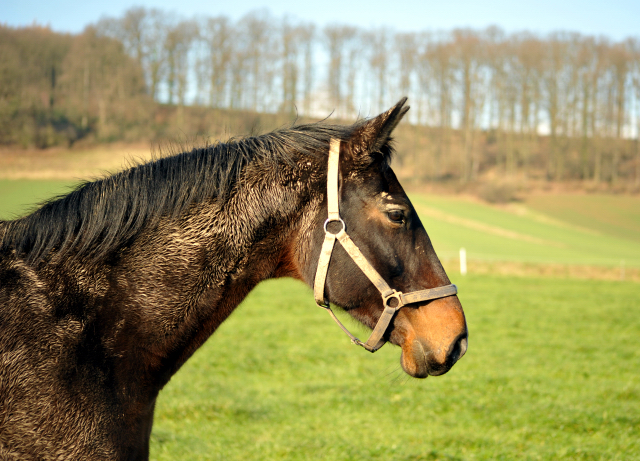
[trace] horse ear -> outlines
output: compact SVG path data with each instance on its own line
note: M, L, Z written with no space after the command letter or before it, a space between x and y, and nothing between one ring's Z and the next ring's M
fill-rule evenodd
M408 98L404 97L397 104L387 111L370 120L366 121L362 125L355 129L349 141L349 145L353 153L362 154L370 154L380 152L384 146L388 144L392 132L410 108L409 106L404 106Z

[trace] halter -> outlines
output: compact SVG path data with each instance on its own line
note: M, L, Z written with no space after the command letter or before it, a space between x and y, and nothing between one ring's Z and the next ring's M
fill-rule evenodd
M447 297L457 294L457 288L454 284L407 293L402 293L391 288L368 261L346 232L346 226L339 213L338 182L338 174L340 141L336 139L331 139L327 175L327 191L328 217L324 224L325 237L319 259L314 284L314 295L316 303L319 307L326 309L339 326L351 339L354 344L361 346L373 353L382 347L386 341L382 338L396 312L405 305L419 302ZM329 302L324 297L324 289L329 265L336 238L352 259L380 292L382 299L384 310L365 344L347 330L331 310ZM334 233L328 230L327 225L331 222L337 222L341 224L341 229Z

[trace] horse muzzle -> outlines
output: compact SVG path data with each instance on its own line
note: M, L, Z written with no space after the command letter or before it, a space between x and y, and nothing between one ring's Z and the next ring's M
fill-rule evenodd
M411 376L418 378L425 378L429 376L438 376L447 372L466 352L468 345L468 334L465 317L456 296L433 301L417 308L406 307L400 310L397 317L394 330L391 335L391 341L401 346L402 350L401 363L403 370Z
M423 340L417 339L413 340L408 347L402 349L401 364L404 371L411 376L417 378L425 378L428 376L438 376L447 373L451 368L466 352L468 343L466 334L455 340L448 348L432 349Z

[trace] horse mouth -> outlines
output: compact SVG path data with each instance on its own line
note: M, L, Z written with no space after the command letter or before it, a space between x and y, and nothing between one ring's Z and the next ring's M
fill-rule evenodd
M411 376L417 378L425 378L429 376L439 376L448 372L452 367L466 352L468 345L467 333L465 332L458 337L446 350L430 348L424 341L415 338L407 348L403 347L401 358L401 364L404 371Z

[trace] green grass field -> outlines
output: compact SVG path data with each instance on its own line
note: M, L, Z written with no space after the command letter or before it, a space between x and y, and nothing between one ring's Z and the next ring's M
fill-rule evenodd
M528 198L527 205L548 215L573 224L634 241L640 242L640 197L636 196L614 195L544 195Z
M466 356L446 375L419 381L404 376L399 367L399 348L388 345L374 355L352 345L327 315L313 304L311 291L300 283L282 279L261 284L172 380L159 398L152 441L152 460L387 460L410 461L437 460L621 460L640 459L640 354L639 345L638 284L627 283L472 276L457 280L470 331L470 346Z
M56 196L69 192L74 184L73 182L61 180L12 180L0 179L0 220L14 219L25 214L34 209L37 204Z
M448 374L417 381L404 375L399 365L399 348L388 345L374 355L353 346L325 312L315 306L310 289L293 280L263 282L172 380L159 396L152 438L151 460L392 460L405 461L460 460L640 460L640 286L636 283L569 279L500 277L451 274L466 312L470 333L469 352ZM411 197L441 257L456 257L459 246L466 246L470 259L614 265L624 259L629 266L640 265L638 199L609 202L597 196L582 198L561 197L504 208L492 207L464 199L415 194ZM31 209L31 203L65 191L69 183L44 181L0 181L0 219L7 219ZM347 318L346 323L363 336L368 334ZM589 219L590 208L598 219Z
M456 258L460 247L465 247L469 259L591 265L618 265L623 261L628 267L640 267L640 197L623 197L560 195L551 197L531 198L532 206L528 203L506 207L497 207L457 197L414 194L412 200L433 242L437 252L442 258ZM594 219L588 220L588 213L594 214ZM564 208L557 207L558 202L565 204Z

